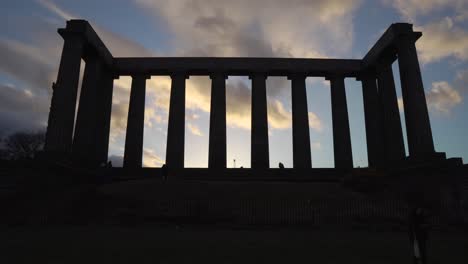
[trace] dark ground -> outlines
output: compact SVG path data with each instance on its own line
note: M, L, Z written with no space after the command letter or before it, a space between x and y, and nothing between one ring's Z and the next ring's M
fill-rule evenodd
M3 209L0 214L0 264L21 263L304 263L412 263L412 250L406 229L405 215L392 218L389 223L383 218L381 198L346 188L340 183L330 183L198 182L162 182L156 179L117 182L109 184L71 184L66 181L62 178L29 177L19 189L4 180L0 192L0 205ZM428 254L429 263L468 263L468 232L463 228L443 228L439 226L429 232ZM277 203L267 204L270 209L256 212L258 222L265 222L261 216L277 217L277 224L249 224L249 217L237 224L218 222L214 224L207 220L197 223L193 220L213 212L220 213L218 206L225 206L223 200L252 200L271 199ZM356 207L356 215L373 216L369 219L359 218L359 225L349 224L345 226L339 222L329 223L326 215L329 208L355 200L369 199L368 207ZM305 211L302 207L295 211L290 208L290 204L281 204L283 200L288 202L311 200L305 209L312 213L325 214L318 223L297 225L288 222L296 218L286 218ZM323 207L322 203L314 204L314 200L335 201L330 207ZM188 211L193 216L183 218L188 207L202 211ZM263 205L254 204L246 207L261 209ZM208 205L212 207L206 212L201 209ZM180 215L176 222L171 216Z
M124 227L101 226L61 227L36 227L3 229L0 241L2 263L301 263L305 262L316 263L411 263L411 251L406 232L386 232L354 231L283 228L238 229L214 228L207 226L196 226L152 225L154 226ZM430 263L468 263L468 237L462 233L432 232L428 246Z

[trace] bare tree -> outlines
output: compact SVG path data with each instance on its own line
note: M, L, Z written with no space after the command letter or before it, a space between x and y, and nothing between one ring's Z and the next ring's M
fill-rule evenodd
M4 158L12 160L27 159L34 158L35 154L43 148L45 139L45 132L34 132L28 133L22 132L18 132L5 137L2 141Z

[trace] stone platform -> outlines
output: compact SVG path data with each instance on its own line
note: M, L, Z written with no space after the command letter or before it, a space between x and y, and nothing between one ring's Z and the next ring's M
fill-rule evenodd
M123 263L133 262L146 263L192 263L196 262L213 263L276 263L314 261L321 263L411 263L411 248L407 233L407 205L387 185L371 192L353 184L352 176L357 174L361 178L377 177L381 182L389 176L375 174L370 170L350 171L335 178L329 170L323 170L322 178L330 177L327 181L302 178L290 181L271 178L267 181L258 175L246 181L243 174L216 175L218 180L193 176L195 171L163 180L155 169L149 169L140 175L125 174L121 169L108 170L114 178L107 182L98 180L104 171L85 174L81 171L63 169L56 169L53 176L51 170L23 169L19 171L4 170L1 174L5 177L12 173L28 175L12 193L0 190L3 215L0 221L0 247L6 249L3 258L10 263L49 262L84 263L104 262ZM466 232L440 217L440 213L430 217L431 228L427 254L432 263L465 263ZM423 177L431 178L427 171L419 169ZM77 180L92 177L96 182ZM237 175L245 180L231 180Z
M165 180L157 175L132 177L113 174L108 178L102 171L86 175L70 171L66 171L47 177L36 169L37 176L30 171L24 174L29 174L16 189L0 191L6 214L0 222L16 225L45 224L101 224L134 225L163 223L202 224L229 226L291 226L316 227L320 228L338 226L350 228L363 227L374 229L406 229L409 204L407 192L418 192L420 197L424 197L427 206L434 212L430 220L434 226L449 226L457 216L452 213L461 211L455 206L459 203L451 197L448 187L427 174L419 177L425 177L427 186L413 187L413 182L420 182L418 178L411 182L388 181L387 176L373 174L371 170L361 170L340 176L323 174L320 180L296 176L288 181L285 177L271 178L257 176L245 180L246 175L238 174L236 180L231 179L237 175L218 175L217 179L199 177L189 174L170 177ZM110 173L119 169L105 170ZM148 173L158 172L150 169ZM437 188L440 192L433 192Z
M5 263L179 263L341 263L357 264L378 263L386 264L403 263L412 263L410 243L406 232L381 232L333 230L268 228L269 229L233 229L192 226L183 226L168 225L164 226L141 226L135 227L95 226L54 227L1 229L0 246L3 250L2 259ZM428 243L428 253L429 263L468 263L466 249L468 245L466 233L452 232L436 232L430 232L430 239Z

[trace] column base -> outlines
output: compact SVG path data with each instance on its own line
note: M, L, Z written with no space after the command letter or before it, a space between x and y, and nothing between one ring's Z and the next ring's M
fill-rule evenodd
M35 161L42 165L47 166L52 166L56 165L61 166L68 166L76 168L85 168L90 169L95 168L102 167L100 163L104 163L105 162L100 162L94 159L91 159L87 157L75 156L69 153L50 151L42 151L37 153L35 157Z
M73 160L70 153L66 152L56 151L41 151L35 154L35 161L39 164L44 166L63 165L72 165L72 160Z
M90 169L102 167L105 167L107 162L101 161L101 162L95 159L91 159L87 157L80 156L76 156L72 158L72 163L74 167L81 168L86 168Z
M435 152L422 157L415 157L409 156L403 161L402 165L405 166L416 166L427 165L431 167L438 166L445 166L454 167L463 166L463 159L461 158L447 158L445 152Z

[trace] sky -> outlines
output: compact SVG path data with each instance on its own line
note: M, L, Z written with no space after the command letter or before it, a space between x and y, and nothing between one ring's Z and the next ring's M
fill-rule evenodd
M3 1L0 11L0 137L18 131L37 131L46 129L53 83L56 79L63 41L57 33L57 28L63 28L68 19L87 19L115 57L201 56L232 57L340 58L361 59L383 33L392 23L405 22L414 24L414 29L424 33L417 45L436 151L446 152L448 157L460 157L468 161L468 106L465 99L468 93L468 0L288 0L107 0L20 0ZM207 167L208 158L209 117L211 80L205 76L191 76L186 83L185 167ZM251 85L248 77L228 77L227 85L227 167L250 167L250 131ZM160 167L165 161L170 84L169 76L154 76L147 81L143 159L144 167ZM280 161L287 167L292 167L291 97L290 81L282 77L268 77L267 83L270 161L270 167L275 168ZM307 78L307 95L313 167L334 167L333 153L330 87L325 78ZM109 158L116 165L120 165L123 156L131 80L130 76L122 76L114 82ZM354 167L367 167L367 157L361 83L352 78L345 79L351 135ZM407 153L405 128L397 61L393 66ZM82 60L81 74L86 65Z

